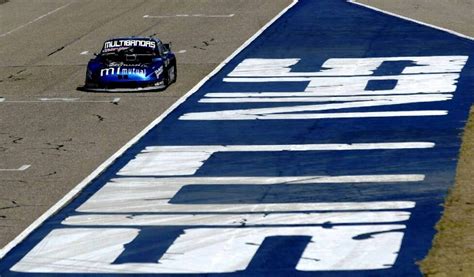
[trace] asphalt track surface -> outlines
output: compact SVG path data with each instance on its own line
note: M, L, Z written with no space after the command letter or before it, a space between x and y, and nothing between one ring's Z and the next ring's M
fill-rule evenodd
M28 253L15 269L20 272L95 273L117 270L145 272L151 261L173 266L155 272L233 272L242 266L227 262L208 269L206 264L183 263L193 257L181 240L202 238L202 232L215 236L219 220L202 217L201 228L184 217L187 227L153 213L153 204L139 201L158 201L146 187L156 185L151 177L194 174L197 179L184 186L170 200L172 214L179 211L180 204L189 205L234 204L237 212L249 207L258 214L262 205L280 203L265 211L264 219L249 215L244 216L241 228L222 229L224 234L231 229L239 251L261 245L243 273L274 274L296 274L293 267L305 271L322 271L329 275L354 275L353 269L360 274L418 275L415 262L426 254L446 191L452 183L460 141L458 136L472 101L472 65L467 59L472 53L472 42L435 30L354 7L340 1L301 2L253 44L233 60L185 103L145 137L75 201L28 239L6 261L6 269ZM377 109L379 98L366 105L365 115L350 112L359 106L331 104L303 109L291 105L274 103L314 102L315 99L269 99L279 94L285 97L301 97L300 91L331 94L323 87L348 85L337 78L351 78L351 93L358 89L359 78L369 76L361 90L383 95L422 91L429 95L392 96L388 101L401 101L401 110L391 107ZM102 268L81 267L80 256L71 256L71 250L60 252L54 262L42 260L41 250L57 251L55 244L79 236L99 238L110 235L124 250ZM239 239L248 239L259 235L239 234L259 223L265 240L247 240L248 247L239 249ZM186 163L185 168L152 168L164 157ZM305 216L294 208L315 202L318 211ZM175 244L184 254L174 266L168 248ZM156 249L147 247L157 232L168 239ZM124 196L120 189L131 185L145 195ZM328 86L300 84L309 81L303 77L321 78ZM289 213L290 226L272 215L283 211ZM343 114L328 113L310 114L305 113L329 108L342 110ZM336 160L332 154L311 153L321 151L344 150ZM365 70L351 72L351 63L360 63ZM314 243L328 247L330 253L314 250ZM125 201L123 208L109 201L118 197ZM345 257L335 257L348 248L356 250ZM168 185L185 181L164 178ZM229 181L210 178L240 176ZM97 248L85 239L85 249ZM220 241L209 243L220 251ZM111 253L94 257L108 260ZM314 126L306 119L320 119ZM203 211L194 206L193 216ZM356 32L353 26L362 27L363 32ZM138 229L117 229L130 225ZM306 36L319 31L317 38ZM268 182L269 176L282 178ZM218 189L221 184L229 185L227 189ZM318 74L318 68L331 74ZM300 256L306 245L309 252ZM343 241L349 233L353 240ZM344 60L344 58L360 58L364 60ZM255 96L255 90L267 94ZM170 223L160 226L160 219ZM376 163L367 169L366 162ZM409 87L412 82L423 86ZM318 219L323 211L330 213ZM255 58L269 60L265 64ZM352 155L349 150L362 151ZM341 212L337 217L329 212ZM184 153L188 159L179 160ZM324 161L324 166L313 162Z
M235 1L150 1L104 0L78 1L60 0L46 1L14 0L0 6L0 102L0 182L0 247L4 246L74 187L198 82L289 3L287 0ZM118 93L107 94L82 92L75 89L84 83L86 65L93 53L99 51L104 40L115 36L146 35L157 34L163 41L171 41L178 60L179 81L163 92L134 94ZM144 15L185 15L190 17L144 18ZM204 17L204 16L235 14L233 17ZM23 165L31 165L25 170L19 171Z
M393 13L420 21L425 23L444 28L469 36L474 37L474 31L473 27L474 21L474 2L470 0L457 0L453 1L437 0L418 0L414 1L396 0L387 1L381 0L358 0L357 2L364 4Z

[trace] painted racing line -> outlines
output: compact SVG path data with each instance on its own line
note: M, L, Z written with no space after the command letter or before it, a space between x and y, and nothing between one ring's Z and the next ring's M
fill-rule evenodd
M46 221L4 256L0 265L0 275L30 275L177 274L294 276L319 274L331 276L404 275L421 275L415 262L423 258L429 250L447 190L453 184L461 132L474 99L474 64L470 58L474 53L473 42L468 39L338 0L298 1L244 49L224 62L215 72L162 120L158 120L106 170L91 182L76 198Z

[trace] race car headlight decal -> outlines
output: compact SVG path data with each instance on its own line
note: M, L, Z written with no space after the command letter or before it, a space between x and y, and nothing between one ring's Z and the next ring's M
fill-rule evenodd
M87 78L90 79L92 79L92 75L93 75L92 71L89 69L87 69L87 73L85 74L87 74Z

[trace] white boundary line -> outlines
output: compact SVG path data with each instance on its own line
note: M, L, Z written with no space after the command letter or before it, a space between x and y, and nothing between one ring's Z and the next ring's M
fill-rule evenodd
M197 17L214 18L230 18L234 16L236 14L217 15L196 14L178 14L176 15L144 15L143 18L173 18L180 17L178 18L186 17L193 18Z
M347 2L352 4L357 5L385 14L403 19L409 21L422 25L426 26L442 31L470 40L474 40L474 37L469 36L449 29L437 26L427 23L420 21L391 12L380 9L369 5L357 2L356 1L358 0L347 0Z
M31 165L26 164L19 167L20 168L12 169L0 169L0 171L24 171L30 167Z
M211 72L176 102L138 134L103 163L60 200L37 219L21 233L4 247L0 251L0 259L2 258L17 245L21 242L32 232L41 225L44 221L57 212L64 206L74 199L84 188L104 171L118 158L127 150L159 123L190 96L198 90L199 90L201 86L217 73L231 60L237 55L260 35L271 25L298 2L298 0L294 0L291 4L284 9L245 42Z
M4 98L0 98L0 102L3 103L109 103L118 104L122 98L116 97L110 100L82 100L79 98L38 98L38 100L7 100Z

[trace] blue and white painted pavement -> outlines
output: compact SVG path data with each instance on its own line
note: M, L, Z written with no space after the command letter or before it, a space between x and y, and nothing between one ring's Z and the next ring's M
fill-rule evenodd
M161 122L153 128L61 211L50 218L4 257L0 267L0 275L86 275L123 274L296 275L352 276L385 275L421 275L415 263L427 254L448 188L453 184L461 133L474 97L473 41L338 0L299 1Z

